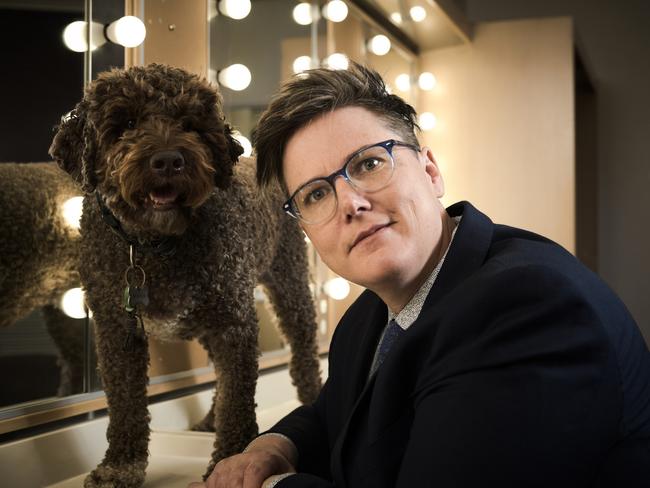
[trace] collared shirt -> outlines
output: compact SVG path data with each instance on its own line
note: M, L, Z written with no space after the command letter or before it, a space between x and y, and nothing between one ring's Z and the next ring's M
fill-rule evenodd
M452 219L457 223L452 232L449 244L442 257L432 272L415 294L402 310L395 314L389 309L387 323L381 336L378 343L370 370L369 377L373 374L377 368L376 364L379 347L390 321L394 319L401 328L406 330L413 324L420 314L426 299L441 269L448 251L449 251L462 216L457 216Z

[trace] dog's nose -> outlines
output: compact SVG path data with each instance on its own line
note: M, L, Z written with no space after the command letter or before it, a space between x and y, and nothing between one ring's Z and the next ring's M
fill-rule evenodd
M150 160L150 167L154 172L165 175L171 175L180 173L184 170L185 162L182 154L178 151L173 151L161 151L154 154Z

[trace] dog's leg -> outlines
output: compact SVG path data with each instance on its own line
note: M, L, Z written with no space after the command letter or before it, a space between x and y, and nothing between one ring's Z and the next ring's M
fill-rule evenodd
M291 347L290 374L293 383L296 387L299 400L303 403L311 403L316 399L321 387L321 380L317 349L317 327L314 303L309 287L308 261L302 233L293 224L282 230L285 236L270 268L262 277L261 282L266 288L275 312L279 320L279 327Z
M111 313L94 310L96 326L96 342L100 372L108 403L109 423L107 431L108 448L102 463L90 473L84 483L84 488L111 487L135 488L141 486L144 481L148 454L149 432L149 416L146 396L148 357L148 345L145 337L140 337L133 341L129 351L124 347L128 334L127 314L121 310Z
M217 398L217 391L219 387L218 379L217 379L211 405L211 407L203 419L191 427L191 430L202 432L215 432L215 406ZM207 351L210 362L216 366L216 362L209 344L202 336L199 341L205 349Z
M84 349L85 344L84 337L84 329L85 325L83 321L69 317L56 307L52 305L46 305L41 310L48 331L58 350L58 363L61 369L60 380L57 396L65 396L81 392L83 387Z
M212 321L216 316L221 321L199 340L209 349L214 362L218 380L213 404L214 413L216 437L211 461L204 477L209 475L217 462L225 457L241 452L245 447L258 433L255 410L255 395L258 372L258 326L251 291L250 302L242 305L242 301L226 301L234 310L224 314L223 308L212 315Z

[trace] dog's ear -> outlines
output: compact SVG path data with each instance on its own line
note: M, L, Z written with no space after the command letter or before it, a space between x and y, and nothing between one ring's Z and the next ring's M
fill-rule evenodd
M231 159L234 165L238 160L239 156L243 154L244 150L242 146L233 136L234 132L230 125L224 123L224 131L227 139L228 147L228 152Z
M216 187L223 189L228 187L232 178L234 165L237 163L239 157L243 152L243 148L233 136L233 130L228 124L223 123L223 129L209 133L204 136L213 153L214 181Z
M50 155L64 171L70 174L75 181L80 184L83 191L89 193L94 191L96 184L96 179L94 171L95 147L95 142L94 132L87 120L85 104L83 100L70 112L62 117L59 125L55 127L53 140L49 150Z

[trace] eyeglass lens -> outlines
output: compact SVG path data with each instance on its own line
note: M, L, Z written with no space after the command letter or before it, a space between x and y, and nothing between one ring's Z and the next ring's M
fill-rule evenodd
M387 185L392 175L394 166L393 159L388 149L382 146L372 146L356 154L346 163L345 170L347 179L355 189L371 192L380 190ZM336 210L337 202L336 192L333 186L334 182L323 178L312 181L301 188L294 196L293 204L300 218L309 223L316 223L324 221L333 215Z

